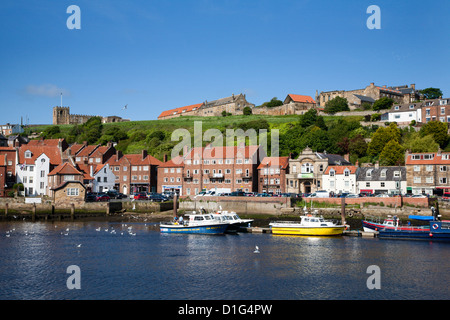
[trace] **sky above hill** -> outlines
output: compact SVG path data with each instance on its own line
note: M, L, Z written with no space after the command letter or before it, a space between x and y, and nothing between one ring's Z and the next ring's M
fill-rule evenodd
M72 114L109 116L114 115L133 120L154 120L165 110L217 99L245 92L248 101L257 105L276 97L283 101L288 93L315 96L316 91L347 90L363 88L372 83L391 86L416 84L416 88L440 87L446 97L450 97L450 25L447 18L450 11L450 1L386 0L365 1L307 0L136 0L132 1L112 0L50 0L30 1L1 0L0 5L0 94L1 124L12 123L52 124L52 107L62 105L70 107ZM368 29L367 20L371 17L366 8L376 4L381 10L381 29ZM73 20L75 12L66 10L71 4L80 7L79 20ZM81 29L68 29L67 21L80 23Z

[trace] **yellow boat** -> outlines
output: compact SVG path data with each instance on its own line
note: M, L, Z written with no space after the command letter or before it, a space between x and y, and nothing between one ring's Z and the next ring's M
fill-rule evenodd
M269 224L272 230L272 234L279 235L293 235L316 236L333 236L342 235L345 229L345 225L338 225L330 221L324 220L323 217L318 216L310 214L307 214L300 217L302 219L299 221L281 221L273 222Z

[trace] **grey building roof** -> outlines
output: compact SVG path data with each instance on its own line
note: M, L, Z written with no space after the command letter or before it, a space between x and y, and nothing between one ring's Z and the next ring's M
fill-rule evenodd
M361 100L361 101L366 102L374 103L375 101L376 100L372 98L367 96L360 95L354 94L354 96Z
M345 159L345 158L339 155L333 154L329 154L325 152L324 153L320 153L316 152L317 157L321 159L328 159L328 164L331 165L352 165L352 163L346 160Z
M357 174L357 181L399 181L399 177L394 177L394 171L401 171L400 178L401 181L406 181L406 168L401 166L380 166L379 168L371 167L360 167ZM384 173L384 176L381 174Z

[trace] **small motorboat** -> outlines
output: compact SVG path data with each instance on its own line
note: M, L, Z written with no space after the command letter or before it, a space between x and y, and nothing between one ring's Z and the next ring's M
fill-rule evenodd
M180 221L181 220L162 223L160 223L160 233L173 233L196 234L224 234L229 226L229 223L223 222L216 220L212 214L200 214L193 212L195 213L186 215L188 219Z
M222 211L218 211L213 214L213 215L216 220L229 223L229 227L226 232L238 232L241 228L245 227L249 227L250 225L254 220L252 219L242 219L234 212Z
M390 230L416 230L420 231L428 227L418 226L420 227L409 226L405 226L399 225L399 220L396 216L392 217L389 216L381 222L380 217L369 217L367 220L363 220L362 223L364 232L376 232L381 229ZM431 216L409 216L410 219L418 220L422 220L429 221L435 219Z
M293 235L316 236L331 236L342 235L346 227L345 225L339 225L331 221L327 221L321 216L317 215L317 210L314 214L310 214L306 213L300 217L300 221L282 221L272 222L268 225L271 227L272 234L279 235Z

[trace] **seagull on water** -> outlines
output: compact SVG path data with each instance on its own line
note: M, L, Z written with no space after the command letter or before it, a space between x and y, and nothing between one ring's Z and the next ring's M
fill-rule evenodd
M78 244L77 247L80 248L81 246L81 244Z
M255 250L254 253L260 253L259 248L258 246L255 246Z

